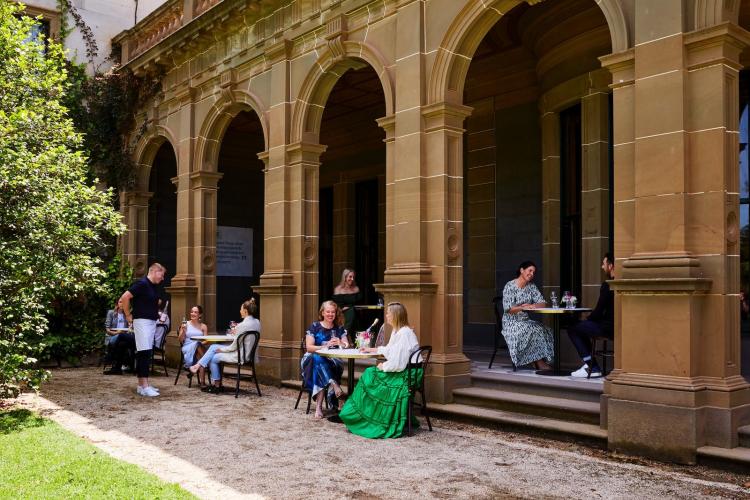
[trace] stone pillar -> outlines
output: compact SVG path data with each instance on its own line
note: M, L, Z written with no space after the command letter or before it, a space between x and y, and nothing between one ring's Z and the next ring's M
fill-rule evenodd
M193 212L191 232L194 245L193 259L192 265L195 272L195 285L197 289L197 300L204 308L203 321L207 324L209 332L216 332L216 276L215 272L216 254L217 219L217 185L223 174L207 171L196 171L189 175Z
M652 2L636 9L635 51L602 58L613 74L615 150L615 234L618 278L612 283L616 293L616 368L605 385L609 447L613 449L687 463L695 461L696 448L705 445L736 446L738 425L750 419L750 402L747 383L739 376L738 349L739 332L736 290L738 280L736 263L737 215L737 73L740 48L745 42L737 28L725 26L685 35L681 2Z
M560 188L560 121L559 112L549 111L543 111L541 118L542 152L542 219L543 229L542 233L543 285L542 293L547 298L553 290L561 297L562 292L560 288L560 201L561 197Z
M609 249L610 207L609 165L609 98L606 89L607 81L602 88L592 88L581 100L582 135L582 188L581 192L582 226L581 256L582 276L582 293L581 304L594 305L597 300L602 280L604 276L601 270L601 262L604 255Z
M300 343L306 327L317 317L318 221L318 175L319 157L326 147L308 143L288 144L291 111L289 57L292 43L285 39L266 48L266 54L271 70L271 100L268 112L269 134L268 151L258 156L266 163L265 187L264 260L264 273L260 279L260 285L253 289L261 295L263 333L259 348L260 362L258 366L259 374L271 380L299 379Z
M148 259L148 203L154 193L131 191L122 193L121 200L124 222L127 226L127 230L122 240L123 259L132 267L135 277L142 277L147 273Z

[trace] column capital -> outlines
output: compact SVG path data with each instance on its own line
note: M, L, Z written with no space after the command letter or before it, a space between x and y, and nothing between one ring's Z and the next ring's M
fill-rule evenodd
M315 143L303 142L298 142L287 145L286 150L289 165L304 162L314 163L318 163L321 154L326 151L327 146Z
M633 84L635 79L635 50L631 48L632 49L599 57L602 66L608 70L612 75L612 82L609 86L614 89L616 88Z
M425 132L428 133L437 130L446 129L457 133L464 134L463 121L472 114L473 108L468 106L446 102L439 102L422 107L422 115L425 121Z
M396 115L392 114L381 118L376 119L377 124L385 131L386 135L384 142L388 143L395 141L395 123Z
M217 189L218 181L224 176L221 173L208 171L198 171L190 173L190 185L192 189L197 189L201 188L208 189Z
M721 24L689 33L684 36L684 43L688 53L687 64L687 69L691 70L716 63L725 63L737 70L743 69L739 62L740 54L746 47L750 46L750 33L737 25L729 22Z
M138 191L127 191L122 193L122 197L126 204L132 205L136 205L147 204L149 200L153 197L154 192Z

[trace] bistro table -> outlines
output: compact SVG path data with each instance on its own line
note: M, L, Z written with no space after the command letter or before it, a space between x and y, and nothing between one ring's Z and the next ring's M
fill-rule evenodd
M314 352L322 356L332 358L346 359L348 363L347 386L347 395L351 396L354 385L354 363L355 359L375 358L382 358L382 355L375 353L364 353L355 348L344 349L340 348L334 349L329 349L325 348Z
M232 342L235 338L235 336L229 335L208 335L204 336L194 336L190 339L196 340L207 343L219 343Z
M572 373L568 370L561 370L560 365L560 318L562 314L571 314L591 311L591 308L539 308L526 310L527 314L529 312L552 315L553 329L554 354L553 369L539 370L535 374L549 376L568 376Z

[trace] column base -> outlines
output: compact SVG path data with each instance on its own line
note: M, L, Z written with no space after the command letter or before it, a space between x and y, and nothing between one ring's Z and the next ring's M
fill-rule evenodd
M303 325L300 303L293 275L289 273L266 273L261 278L261 285L253 288L260 295L262 307L261 318L263 329L258 351L259 361L257 367L259 379L265 383L278 384L283 380L299 378L299 365L301 340L307 325Z

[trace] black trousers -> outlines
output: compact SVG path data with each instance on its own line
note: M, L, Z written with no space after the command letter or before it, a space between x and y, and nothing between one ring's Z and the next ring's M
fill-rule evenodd
M152 349L137 351L135 356L136 360L136 373L139 378L146 378L149 376L150 368L150 363L152 355Z
M596 322L588 320L584 320L577 323L568 329L568 335L582 360L591 357L592 347L592 338L601 336L610 339L614 339L614 333L612 329L604 326Z
M122 333L117 335L114 342L109 347L108 361L111 361L114 370L119 370L121 366L126 365L133 366L133 357L136 345L134 335L130 333Z

